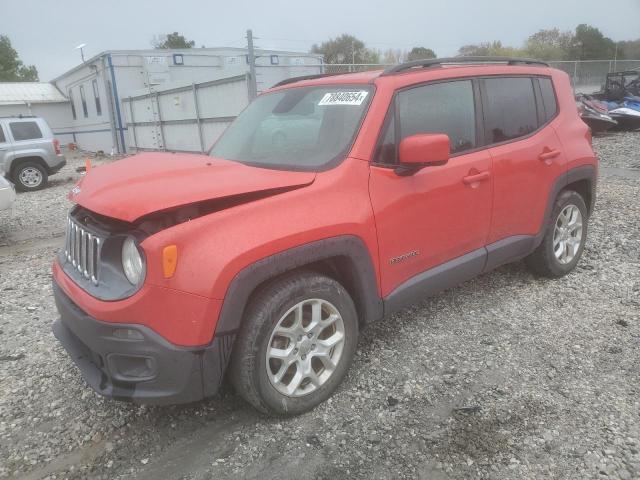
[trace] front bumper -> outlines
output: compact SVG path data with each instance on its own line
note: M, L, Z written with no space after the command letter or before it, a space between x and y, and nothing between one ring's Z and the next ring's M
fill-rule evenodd
M53 325L53 332L79 368L85 380L97 393L114 399L149 404L161 405L185 403L196 401L215 394L221 384L234 340L234 335L217 337L208 346L191 348L173 345L151 329L143 325L103 322L93 318L81 310L62 290L54 281L53 290L60 317Z

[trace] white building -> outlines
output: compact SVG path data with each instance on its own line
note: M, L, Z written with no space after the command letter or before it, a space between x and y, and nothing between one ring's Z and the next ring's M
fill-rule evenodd
M44 82L6 82L0 84L0 116L39 116L45 118L54 132L61 130L71 125L72 117L68 100L53 84Z
M72 118L69 125L53 129L62 144L74 141L81 149L121 152L127 152L138 146L135 142L135 132L128 132L131 119L127 112L131 103L130 99L145 94L149 97L176 86L184 89L185 85L210 83L215 80L246 74L249 70L246 49L225 47L172 50L130 50L106 51L95 56L51 81L70 101L67 108ZM323 59L321 55L271 50L255 50L257 91L261 92L281 80L296 76L323 73ZM160 112L153 112L158 131L162 131L162 117ZM241 109L238 102L231 99L233 115L237 115ZM211 102L227 102L223 94L214 98L205 99ZM159 148L166 149L170 141L158 141ZM184 122L191 120L185 117Z

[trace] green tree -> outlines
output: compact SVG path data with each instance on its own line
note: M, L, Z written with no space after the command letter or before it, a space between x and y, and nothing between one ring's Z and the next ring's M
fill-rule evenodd
M406 53L399 49L389 49L383 52L378 52L378 56L383 64L390 64L388 65L402 63L404 58L406 58Z
M618 59L640 60L640 39L635 40L624 41L618 42Z
M408 61L437 58L437 55L432 49L423 47L413 47L407 57Z
M173 32L165 35L161 35L152 42L152 45L157 49L189 49L195 47L195 41L189 41L182 35L177 32Z
M544 60L568 60L571 54L571 50L572 46L575 42L573 33L569 31L562 32L557 28L541 30L536 33L529 36L525 43L524 48L526 55L533 58Z
M366 48L364 42L349 34L343 34L335 39L331 39L318 45L313 45L311 49L312 53L320 54L324 55L324 62L330 64L346 64L344 63L366 64L379 63L379 54L374 50Z
M458 49L458 54L461 56L488 56L491 43L485 42L486 43L464 45Z
M38 74L35 66L25 66L18 56L17 52L12 46L8 37L4 35L0 35L0 82L21 82L38 81Z
M524 54L523 50L514 47L504 46L501 41L495 41L491 42L486 42L475 45L468 45L462 46L459 50L459 56L521 56Z
M579 60L604 60L613 58L615 53L615 43L609 38L604 36L598 28L585 24L577 25L571 49L572 59Z

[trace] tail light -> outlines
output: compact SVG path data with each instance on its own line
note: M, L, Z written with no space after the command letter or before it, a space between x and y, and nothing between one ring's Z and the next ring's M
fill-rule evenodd
M53 145L55 152L56 156L57 155L61 154L60 142L56 139L53 140Z

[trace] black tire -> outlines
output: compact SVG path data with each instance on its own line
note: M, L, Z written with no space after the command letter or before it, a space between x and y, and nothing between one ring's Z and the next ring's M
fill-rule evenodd
M352 299L342 285L330 278L314 272L303 271L286 275L270 283L256 294L247 307L241 328L235 343L229 368L229 377L237 393L258 410L264 413L280 416L293 416L309 411L332 395L347 373L357 346L358 332L358 319L356 309ZM315 391L299 397L288 396L278 391L272 384L268 375L266 354L273 330L285 313L300 302L309 299L320 299L331 303L338 311L343 320L344 330L344 339L341 356L332 374Z
M587 237L588 223L588 212L583 197L576 192L571 190L567 190L560 193L555 202L549 225L546 230L545 235L542 242L532 254L525 258L525 262L528 267L534 274L550 278L559 278L571 272L576 266L580 259L583 252ZM581 242L575 255L571 261L567 263L561 263L554 253L553 240L555 226L562 211L569 205L573 205L578 208L582 216L582 235Z
M12 174L12 178L17 190L22 191L35 191L46 187L48 180L48 173L41 163L34 161L25 161L16 166L13 170ZM23 182L22 173L29 169L36 170L38 171L41 179L39 183L35 184Z

